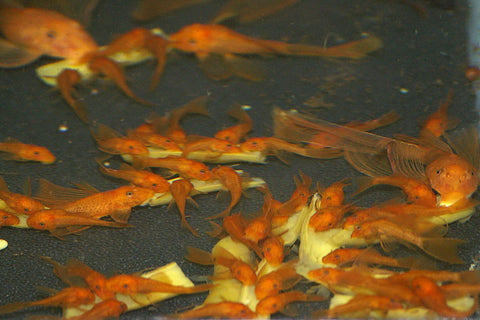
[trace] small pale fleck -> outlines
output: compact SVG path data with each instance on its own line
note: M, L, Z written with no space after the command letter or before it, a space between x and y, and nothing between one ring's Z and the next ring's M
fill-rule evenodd
M400 93L406 94L410 92L409 91L407 88L401 88L399 89Z
M91 90L91 95L97 95L99 92L97 89L93 88Z
M60 125L59 125L58 129L60 132L64 132L68 131L69 128L68 127L66 124L62 124Z
M249 110L253 108L249 105L243 105L240 107L244 110Z
M103 165L106 167L110 167L111 163L107 161L106 161L102 163L104 164Z
M5 249L8 245L8 242L6 240L0 239L0 250L1 250Z
M367 38L370 37L370 34L366 32L363 32L359 35L363 38Z

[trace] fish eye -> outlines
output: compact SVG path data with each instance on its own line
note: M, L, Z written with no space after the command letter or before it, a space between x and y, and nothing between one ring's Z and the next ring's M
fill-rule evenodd
M24 212L29 212L30 210L28 208L24 208Z
M129 145L128 148L132 150L133 149L135 148L131 145Z
M129 191L127 192L126 193L126 194L128 197L133 196L133 192Z
M128 289L129 287L129 285L127 284L123 284L123 288L125 289Z
M334 256L337 260L338 258L339 260L340 256L339 254L335 254Z
M44 225L45 227L45 223L44 222L40 222L39 225L43 227Z
M48 30L50 31L47 31L46 35L48 38L55 39L57 35L58 34L54 31L52 30Z
M156 187L158 185L156 183L152 183L152 186Z
M5 220L8 219L8 215L5 215L1 218Z
M439 169L435 172L438 174L441 174L443 171L443 169Z
M196 40L192 38L191 37L188 41L189 44L196 44Z
M203 169L201 169L200 172L201 173L203 174L207 172Z
M35 155L39 155L39 152L38 151L34 151L33 154Z
M98 290L100 290L100 285L96 284L98 285L95 285L95 289Z

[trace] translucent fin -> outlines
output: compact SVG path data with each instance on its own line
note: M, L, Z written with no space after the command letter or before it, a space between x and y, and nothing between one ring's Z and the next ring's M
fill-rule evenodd
M35 51L32 49L27 49L16 45L4 39L0 39L0 67L5 68L11 68L20 67L31 63L40 57L43 53Z

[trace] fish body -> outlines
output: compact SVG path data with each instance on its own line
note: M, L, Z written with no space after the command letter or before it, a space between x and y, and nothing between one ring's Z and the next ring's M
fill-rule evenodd
M21 214L29 215L37 211L45 209L44 204L28 196L22 194L9 191L8 187L2 177L0 177L0 200L4 201L7 206L16 213Z
M0 210L0 227L3 226L12 226L16 225L20 223L20 219L15 215L11 213L7 212L3 210Z
M275 295L284 290L287 290L293 287L302 277L297 273L295 269L295 265L296 261L292 260L285 263L276 270L271 272L264 275L259 278L255 287L255 294L258 300L261 300L269 296Z
M75 320L98 320L112 318L118 318L120 315L128 310L128 306L125 303L112 298L110 299L104 300L95 304L91 309L78 316L71 317L68 319Z
M240 153L240 148L235 145L231 142L227 140L220 139L208 137L203 137L190 142L187 141L184 147L182 154L183 157L187 157L189 153L196 151L207 151L216 154L220 155L224 153Z
M181 225L189 229L194 235L199 236L199 234L190 226L186 220L185 213L186 201L189 200L193 201L190 195L194 188L193 184L187 180L183 179L179 179L172 182L170 186L170 191L179 211L181 215Z
M242 178L233 168L226 166L218 166L212 169L212 176L220 181L223 186L230 192L231 197L231 201L229 205L225 210L218 214L211 217L210 218L224 217L228 215L236 204L239 202L243 192L243 183Z
M160 167L168 169L188 179L195 179L203 181L207 181L212 179L212 174L208 167L204 163L197 161L181 157L175 156L168 156L164 158L158 158L154 159L150 158L146 159L141 159L140 161L143 166L150 167Z
M241 105L239 105L234 107L230 110L228 114L236 119L238 119L240 123L217 132L214 136L216 138L226 140L232 142L233 144L237 144L252 130L253 124L252 120L248 114Z

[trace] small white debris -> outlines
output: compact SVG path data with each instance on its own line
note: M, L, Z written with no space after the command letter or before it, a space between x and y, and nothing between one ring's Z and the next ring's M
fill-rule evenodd
M0 239L0 250L1 250L5 249L8 245L8 242L6 240L2 239Z

